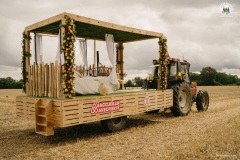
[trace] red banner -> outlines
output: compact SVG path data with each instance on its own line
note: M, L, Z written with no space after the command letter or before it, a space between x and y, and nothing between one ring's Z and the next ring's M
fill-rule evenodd
M105 102L93 103L92 106L91 110L91 114L105 113L109 112L118 111L120 108L120 101L111 101L109 102Z

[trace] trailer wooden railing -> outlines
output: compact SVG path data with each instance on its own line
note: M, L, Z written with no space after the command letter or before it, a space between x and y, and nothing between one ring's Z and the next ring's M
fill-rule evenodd
M34 64L29 66L27 70L28 74L28 80L26 88L27 88L26 94L29 96L44 97L58 98L63 97L62 78L62 69L60 63L58 63L57 61L54 63L46 64L40 63L42 64Z
M38 64L35 63L31 65L27 68L28 76L28 81L26 85L26 92L27 96L45 97L58 98L62 98L64 97L63 93L63 89L62 85L63 81L62 74L62 68L61 64L56 61L55 63L45 64L44 63ZM80 66L76 66L76 70L82 75L84 75L88 72L90 76L94 76L94 70L95 70L91 64L89 67L87 71L81 64ZM111 72L112 68L101 66L102 67L98 67L98 76L109 76L110 72Z

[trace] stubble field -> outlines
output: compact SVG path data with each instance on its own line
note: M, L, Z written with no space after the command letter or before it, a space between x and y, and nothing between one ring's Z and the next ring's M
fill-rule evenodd
M25 120L18 119L15 112L15 96L24 94L19 90L0 90L0 159L79 159L83 160L87 159L91 160L96 159L147 159L175 159L240 159L240 87L236 86L223 86L219 87L201 87L197 88L208 90L210 97L210 104L208 112L197 112L197 111L194 103L191 113L187 116L183 117L175 117L168 111L154 115L141 114L128 117L127 128L123 131L111 134L104 131L99 123L94 123L55 130L55 135L51 137L46 137L36 134L35 135L33 123Z

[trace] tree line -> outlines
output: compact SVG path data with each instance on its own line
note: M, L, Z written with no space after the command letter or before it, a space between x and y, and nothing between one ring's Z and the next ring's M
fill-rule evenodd
M22 78L21 80L15 80L11 77L6 77L8 78L0 78L0 89L21 89L23 84Z
M199 72L201 73L194 73L190 72L190 77L191 81L194 81L198 83L198 85L210 86L223 85L231 85L235 84L240 85L240 80L237 75L233 75L220 72L217 72L216 69L215 69L211 67L205 67ZM0 89L21 89L22 87L23 82L21 78L21 80L15 80L11 77L6 77L8 78L0 78ZM140 77L136 77L131 80L128 80L125 85L127 87L142 87L144 83L144 79L143 79Z
M231 85L235 84L236 85L240 85L240 80L237 75L226 74L226 73L221 72L217 72L216 69L215 69L211 67L205 67L199 72L201 73L196 73L190 72L190 77L191 81L197 82L199 86L212 86L227 85ZM135 87L133 86L139 87L143 86L144 81L145 80L140 77L136 77L131 80L128 80L125 85L127 87Z
M211 67L205 67L200 71L200 75L199 73L190 73L191 80L199 83L198 84L198 85L211 86L227 85L231 85L235 84L236 85L240 85L240 80L237 75L225 74L227 73L221 72L217 72L216 69L215 69Z

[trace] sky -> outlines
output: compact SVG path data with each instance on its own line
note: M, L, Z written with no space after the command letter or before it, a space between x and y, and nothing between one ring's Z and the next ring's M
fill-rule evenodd
M171 57L179 58L188 60L191 64L191 72L198 72L204 67L210 66L216 69L217 71L240 76L240 1L232 0L201 0L197 1L189 0L120 0L66 0L8 0L0 2L0 77L12 77L15 79L21 79L21 47L22 33L25 27L45 19L64 12L67 12L91 18L131 27L152 31L163 33L168 39L168 50ZM127 75L126 79L130 79L139 76L143 78L151 71L150 67L153 59L158 59L158 39L124 44L124 68ZM57 50L57 45L58 41L56 37L43 37L43 55L45 63L54 62ZM107 56L105 43L97 41L97 49L100 53L100 61L106 66L110 65ZM89 64L93 64L93 41L88 40L88 56ZM231 12L228 16L224 16L220 11L220 6L224 3L230 4ZM76 65L82 64L79 54L79 48L76 42ZM33 45L31 49L33 52Z

